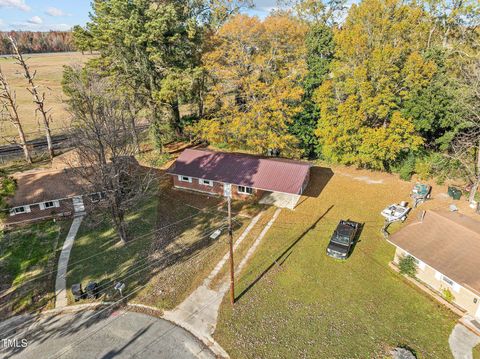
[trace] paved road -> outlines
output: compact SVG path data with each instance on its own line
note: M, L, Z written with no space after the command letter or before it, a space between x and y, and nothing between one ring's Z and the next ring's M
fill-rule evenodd
M85 359L130 358L135 357L140 359L161 358L214 358L214 354L187 331L167 321L142 314L119 310L97 316L89 320L96 312L88 311L72 314L51 315L45 316L31 325L26 335L23 331L16 334L17 339L28 339L28 344L27 348L10 349L0 348L0 357L5 359L10 358L28 359L57 358ZM5 329L0 323L0 334ZM9 328L16 326L18 323L8 325Z

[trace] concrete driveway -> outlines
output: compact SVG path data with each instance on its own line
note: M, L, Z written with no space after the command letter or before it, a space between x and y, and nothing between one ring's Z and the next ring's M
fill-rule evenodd
M97 312L89 311L67 314L45 315L28 326L28 330L23 329L17 333L15 337L21 347L21 339L27 339L29 345L25 348L8 349L2 348L6 343L0 341L0 358L12 358L32 359L49 358L99 358L103 359L112 358L130 358L135 357L140 359L161 358L215 358L210 350L187 331L165 320L138 313L119 310L92 317ZM10 328L17 326L20 321L31 319L23 317L5 327ZM0 332L4 333L5 326L0 325Z

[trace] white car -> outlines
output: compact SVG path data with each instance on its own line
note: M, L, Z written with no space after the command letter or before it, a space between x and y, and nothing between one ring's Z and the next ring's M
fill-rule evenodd
M388 222L402 221L402 222L406 220L408 212L411 210L408 206L400 204L392 204L383 210L381 213L382 216L385 217Z

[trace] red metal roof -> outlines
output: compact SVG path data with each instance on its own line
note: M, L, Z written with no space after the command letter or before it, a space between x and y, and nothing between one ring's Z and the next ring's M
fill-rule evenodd
M243 154L216 152L206 150L188 149L183 152L172 166L166 173L180 175L245 186L268 191L295 194L300 194L304 183L309 174L310 164L303 162L274 158L266 158Z

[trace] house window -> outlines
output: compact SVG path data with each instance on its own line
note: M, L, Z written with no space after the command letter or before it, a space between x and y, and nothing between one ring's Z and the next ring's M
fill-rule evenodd
M449 278L443 275L442 278L442 280L450 286L452 287L452 288L455 292L459 292L460 290L460 285L455 282Z
M44 202L43 204L45 209L47 209L55 207L55 203L52 201L48 202Z
M13 216L26 213L30 213L31 211L30 206L20 206L18 207L12 208L10 211L10 215Z
M101 201L107 198L104 192L98 192L89 195L90 199L93 203L96 203Z
M192 183L192 178L187 176L178 176L179 181L184 182Z
M238 186L238 193L242 194L246 194L250 195L253 194L253 188L244 186Z
M213 186L213 181L209 180L201 179L199 179L199 184L207 186Z

